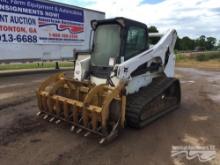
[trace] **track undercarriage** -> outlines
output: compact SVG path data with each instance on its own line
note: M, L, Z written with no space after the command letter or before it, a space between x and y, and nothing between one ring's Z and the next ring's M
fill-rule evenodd
M181 93L179 80L178 80L174 78L159 78L159 79L152 82L149 86L142 88L141 88L139 92L128 96L127 98L126 113L126 120L129 126L137 128L141 128L162 116L179 107L181 98Z

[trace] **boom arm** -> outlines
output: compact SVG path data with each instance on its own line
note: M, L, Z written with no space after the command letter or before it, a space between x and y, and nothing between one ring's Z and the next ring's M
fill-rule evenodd
M126 61L125 62L115 66L117 70L117 76L119 79L128 80L130 77L131 73L137 69L140 66L151 60L158 58L161 60L164 72L167 76L168 77L173 77L174 75L175 59L174 48L177 36L177 34L175 30L169 30L160 40L158 43L148 50L144 52L141 53L133 58L130 59Z

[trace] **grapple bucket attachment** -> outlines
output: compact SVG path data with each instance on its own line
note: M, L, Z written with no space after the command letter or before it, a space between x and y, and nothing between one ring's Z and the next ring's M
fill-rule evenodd
M84 136L88 136L91 132L102 137L99 143L103 143L113 139L117 135L119 128L124 127L125 115L125 106L126 98L123 94L124 83L120 82L117 87L111 87L107 84L99 85L95 85L87 81L78 81L65 77L63 73L60 73L52 76L42 83L37 92L39 110L41 111L36 115L41 116L51 122L58 124L62 121L71 124L71 131L76 130L77 134L83 131L86 131Z

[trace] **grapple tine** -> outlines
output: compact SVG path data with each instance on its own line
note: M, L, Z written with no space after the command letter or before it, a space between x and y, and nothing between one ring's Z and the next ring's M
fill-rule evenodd
M80 129L82 128L78 129L76 133L78 134L82 132L82 129Z
M39 116L43 113L41 112L39 112L35 115Z
M79 123L81 123L83 119L82 116L79 121Z
M68 118L69 110L69 104L68 106L67 101L65 101L63 105L64 111L64 115L66 119Z
M105 138L102 138L99 142L99 144L103 144L105 142Z
M88 133L84 134L84 137L86 137L90 135L92 133L90 132L86 132Z
M61 120L58 120L54 123L59 124L61 123Z
M72 132L75 130L75 126L72 126L70 129L71 133Z
M55 117L52 117L49 121L49 122L53 122L55 119Z
M50 116L46 115L42 118L45 120Z
M97 129L97 115L93 110L92 114L92 118L91 123L92 121L91 126L92 124L92 129L95 130Z
M60 103L57 99L55 102L55 111L58 116L60 113Z
M83 116L83 125L86 127L88 127L89 120L89 116L87 110L88 109L84 109L82 114Z
M47 103L46 105L47 99L45 95L42 95L41 99L42 101L42 106L45 111L47 111Z
M74 107L73 105L74 109L72 116L73 122L76 124L78 121L78 111L75 105Z

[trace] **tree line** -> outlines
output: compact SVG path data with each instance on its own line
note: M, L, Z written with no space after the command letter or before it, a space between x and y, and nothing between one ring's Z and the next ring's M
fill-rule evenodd
M177 50L185 51L190 50L202 51L207 50L220 50L220 41L216 41L218 40L214 37L206 37L205 35L201 35L199 38L195 39L191 39L190 37L186 36L182 38L181 39L178 35L175 47L176 51ZM159 32L157 28L154 26L150 26L148 29L149 32L151 33L155 32ZM154 44L158 42L160 38L156 37L155 38L151 38L150 41L151 44Z

